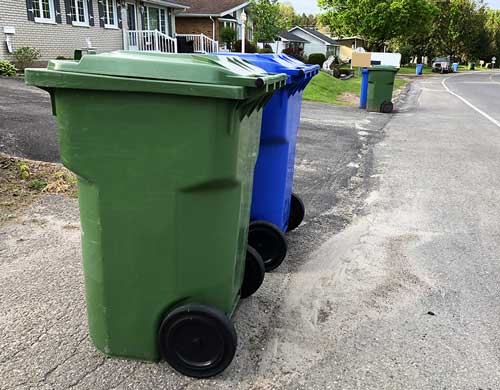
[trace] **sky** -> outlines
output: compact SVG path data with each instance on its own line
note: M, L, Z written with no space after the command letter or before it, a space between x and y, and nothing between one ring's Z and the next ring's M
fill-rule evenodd
M302 13L304 12L308 14L312 13L314 14L319 13L319 9L317 6L317 0L286 0L292 4L298 13ZM500 0L488 0L487 3L493 8L500 9ZM284 2L285 0L280 0Z

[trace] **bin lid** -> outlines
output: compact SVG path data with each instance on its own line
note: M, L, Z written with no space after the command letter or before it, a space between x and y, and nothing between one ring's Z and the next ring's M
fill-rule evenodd
M373 65L370 69L369 67L369 71L389 71L396 72L399 70L396 67L388 65L378 65L374 66Z
M149 52L117 51L95 55L85 55L78 61L53 60L49 62L47 69L31 69L26 72L26 79L29 84L45 87L52 87L111 90L116 89L111 83L106 83L106 80L115 81L119 80L131 83L135 81L150 81L178 83L186 83L216 87L246 87L260 89L264 87L273 89L282 86L287 77L283 74L272 75L244 60L236 57L199 55L195 54L170 54ZM99 89L89 85L82 85L81 78L73 83L73 79L77 80L77 76L94 76L86 78L90 80L97 77L102 83ZM60 77L64 77L65 85L61 82ZM184 94L190 94L188 90Z
M259 54L237 53L215 53L216 56L236 56L246 60L270 73L276 74L283 73L289 75L289 82L298 81L305 78L311 78L321 71L319 65L313 65L305 64L298 60L285 54Z

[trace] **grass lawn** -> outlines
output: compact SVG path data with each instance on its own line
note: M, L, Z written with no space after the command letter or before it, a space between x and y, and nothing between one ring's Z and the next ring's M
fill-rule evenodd
M398 73L401 74L416 74L416 67L408 66L404 66L406 67L401 67ZM424 66L423 73L426 74L431 74L432 72L432 68L429 66Z
M335 78L324 72L320 72L311 82L307 88L305 89L303 98L306 100L315 101L340 105L355 106L359 104L359 97L361 86L361 78L359 77L354 78L344 81ZM398 89L406 85L409 81L396 79L395 85L395 89Z

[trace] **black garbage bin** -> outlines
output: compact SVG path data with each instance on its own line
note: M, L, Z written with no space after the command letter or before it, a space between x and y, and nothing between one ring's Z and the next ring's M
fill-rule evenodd
M178 53L194 53L194 41L192 40L187 40L187 37L178 37L177 39L178 49Z

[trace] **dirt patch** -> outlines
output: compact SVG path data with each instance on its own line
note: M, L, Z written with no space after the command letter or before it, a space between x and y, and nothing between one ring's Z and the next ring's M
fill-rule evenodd
M340 102L349 106L357 106L359 103L359 95L356 94L351 92L344 92L339 96L337 100Z
M17 217L20 211L24 210L28 206L38 197L47 193L55 193L66 194L72 197L77 197L77 180L76 176L60 164L43 162L11 157L0 153L0 225Z

